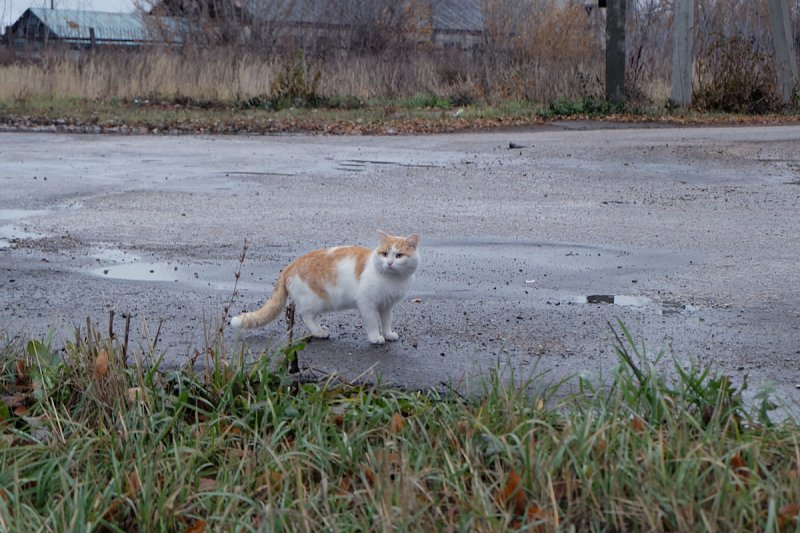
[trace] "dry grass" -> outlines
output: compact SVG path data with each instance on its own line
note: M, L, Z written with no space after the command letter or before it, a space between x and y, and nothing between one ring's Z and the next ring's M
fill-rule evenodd
M75 99L98 100L147 98L168 99L179 97L222 102L231 102L270 96L270 87L280 72L295 61L244 53L234 49L218 49L186 53L154 48L144 52L103 52L88 55L55 51L37 61L15 62L0 67L0 100L51 99ZM512 64L482 68L461 58L461 65L444 57L419 54L406 59L376 56L358 57L338 57L308 62L313 69L320 72L319 95L328 98L352 97L364 100L387 98L409 97L422 93L448 98L456 97L472 101L512 99L545 102L555 98L578 98L584 95L597 96L601 87L601 62L585 62L525 60Z
M194 53L182 54L163 49L155 49L144 52L104 52L86 55L68 52L54 52L35 62L17 62L0 67L0 99L38 99L42 98L75 99L129 99L145 97L170 97L181 96L198 99L230 101L238 98L266 93L270 81L277 71L275 60L260 60L247 56L237 57L229 50L214 50L199 54Z
M588 10L581 4L548 0L533 7L524 0L485 0L486 25L481 51L437 50L396 45L369 52L309 48L301 60L290 50L266 49L258 45L188 47L184 49L98 50L93 53L51 49L40 55L6 55L0 58L0 103L53 100L110 101L145 99L158 101L189 100L228 104L275 100L275 81L302 61L313 83L313 105L407 99L423 94L447 100L458 106L473 103L525 102L546 105L554 101L604 98L604 17L599 9ZM746 42L761 71L772 73L767 8L738 0L727 3L702 0L698 6L695 41L696 91L703 92L709 82L730 72L730 65L745 65L752 57L719 58L717 42ZM627 90L633 104L663 106L668 101L672 14L668 4L649 0L629 6ZM731 100L751 89L736 81L723 85L722 100Z

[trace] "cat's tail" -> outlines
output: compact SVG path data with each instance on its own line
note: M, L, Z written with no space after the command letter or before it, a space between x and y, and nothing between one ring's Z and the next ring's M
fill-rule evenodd
M283 271L276 282L273 292L269 300L259 309L253 312L245 312L231 319L231 326L237 329L241 328L246 329L256 328L264 325L275 319L285 307L288 296L288 291L286 285L286 275Z

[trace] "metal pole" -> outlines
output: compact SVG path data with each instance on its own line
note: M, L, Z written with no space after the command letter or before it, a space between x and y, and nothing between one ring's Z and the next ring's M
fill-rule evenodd
M626 6L627 0L607 0L606 37L606 94L609 101L617 104L625 101L625 75L626 53Z
M791 104L794 88L798 81L798 69L797 60L794 49L794 45L787 4L785 0L768 0L773 41L779 81L782 91L782 99L784 104Z
M683 106L691 105L692 99L693 61L693 48L694 0L675 0L674 4L672 61L671 78L671 99L672 103Z

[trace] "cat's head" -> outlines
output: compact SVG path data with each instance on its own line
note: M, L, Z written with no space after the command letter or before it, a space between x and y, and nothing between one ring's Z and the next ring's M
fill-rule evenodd
M419 235L415 233L407 237L389 235L379 230L380 242L372 257L376 270L380 273L388 275L409 276L417 269L420 259L418 251Z

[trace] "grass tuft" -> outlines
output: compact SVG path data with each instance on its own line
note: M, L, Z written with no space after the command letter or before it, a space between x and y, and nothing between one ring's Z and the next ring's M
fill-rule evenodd
M332 379L307 384L294 378L280 359L303 349L301 344L259 355L251 366L216 337L205 364L162 373L141 363L126 365L119 339L105 339L90 327L58 352L48 339L6 344L0 352L0 529L5 531L66 530L136 531L327 529L501 530L509 528L548 532L569 525L582 530L792 530L797 528L800 497L800 432L794 420L771 421L767 404L747 406L738 387L707 368L660 365L664 353L650 359L622 324L616 325L618 366L607 383L580 378L580 394L567 394L540 375L524 381L496 370L487 376L481 393L473 397L341 383Z

